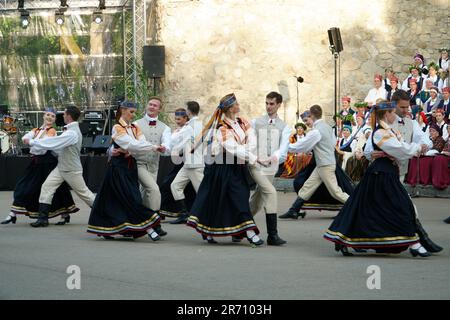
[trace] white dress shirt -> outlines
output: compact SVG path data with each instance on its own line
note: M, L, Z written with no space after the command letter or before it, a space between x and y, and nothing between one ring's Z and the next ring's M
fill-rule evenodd
M376 104L376 100L381 99L385 100L387 97L387 92L383 86L379 87L381 88L374 88L370 89L364 101L369 103L369 105L374 105Z
M77 133L73 130L65 130L61 135L52 137L45 137L41 139L30 139L30 147L33 147L35 152L41 152L49 150L53 151L59 154L63 149L71 145L78 143L78 137ZM64 126L65 128L69 128L73 126L79 126L78 122L76 121Z

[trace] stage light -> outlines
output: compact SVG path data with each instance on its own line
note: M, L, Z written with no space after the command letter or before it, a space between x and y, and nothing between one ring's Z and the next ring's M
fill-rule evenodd
M103 21L103 16L102 11L95 11L93 14L93 21L98 24L102 23Z
M23 29L27 28L30 23L30 15L27 11L23 11L21 14L20 18L21 20L21 25Z
M55 14L55 22L59 25L63 25L64 23L64 13L57 11Z

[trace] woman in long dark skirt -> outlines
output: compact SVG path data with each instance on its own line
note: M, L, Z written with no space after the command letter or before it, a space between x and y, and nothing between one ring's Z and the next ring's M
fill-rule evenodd
M42 185L50 173L57 165L57 157L50 151L38 152L32 146L29 153L33 156L31 162L26 169L25 173L15 186L12 205L8 217L0 224L16 223L18 213L33 218L37 218L39 210L39 197ZM70 214L79 211L74 202L67 183L64 183L58 188L52 201L49 218L53 218L61 215L61 220L56 225L63 225L70 222ZM56 136L56 131L53 127L56 118L56 114L55 110L48 108L43 117L44 123L41 127L33 129L22 137L22 140L29 139L40 139L46 137Z
M118 123L113 127L112 138L115 149L119 149L121 154L112 156L109 162L104 180L93 204L89 219L88 232L93 233L106 239L112 239L114 235L137 238L147 234L154 241L160 240L160 235L154 230L160 225L160 218L157 212L145 207L142 203L141 195L139 188L136 159L151 151L159 151L159 147L147 142L139 127L132 123L136 110L135 104L127 101L121 103L116 116Z
M335 243L335 249L346 255L350 255L348 247L359 249L374 249L378 253L399 253L410 248L410 253L414 256L426 257L430 255L419 242L419 238L416 234L416 220L414 206L406 190L399 180L399 174L397 160L406 160L420 154L421 146L414 143L409 144L404 142L399 132L395 132L390 126L396 119L395 108L395 102L381 102L377 105L373 116L372 125L374 129L371 139L375 150L383 151L390 156L377 158L368 168L363 178L325 234L325 239Z
M252 163L259 162L256 156L251 152L256 145L256 136L248 121L236 116L239 112L239 105L234 94L230 94L221 99L220 103L213 116L203 131L202 138L204 133L209 132L206 140L211 148L214 161L207 160L204 173L204 177L200 185L196 199L191 209L187 225L194 228L210 243L216 243L213 237L222 237L226 236L247 237L250 243L258 246L264 243L258 236L259 231L250 211L249 203L250 191L246 176L246 162Z

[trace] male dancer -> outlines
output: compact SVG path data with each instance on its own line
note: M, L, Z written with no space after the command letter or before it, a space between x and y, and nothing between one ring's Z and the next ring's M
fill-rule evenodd
M147 156L143 159L137 159L138 173L138 178L143 190L143 205L155 211L159 211L161 204L161 195L159 187L157 184L157 176L159 167L160 153L169 154L170 152L171 140L171 131L168 126L158 119L158 116L161 111L162 105L162 100L158 97L150 97L144 117L136 121L135 123L141 130L148 142L158 146L157 152L149 152ZM161 236L166 235L166 232L159 228L154 230Z
M283 100L281 94L274 92L270 92L266 97L266 115L251 121L257 137L257 157L262 159L266 158L268 163L270 163L270 168L267 169L259 166L249 165L250 174L257 185L255 191L250 198L250 208L253 215L257 214L262 208L265 212L268 235L267 241L268 245L282 245L287 242L278 236L277 225L277 192L272 183L275 174L280 164L286 160L291 130L288 125L278 117L277 112L281 105Z
M28 144L36 150L50 150L58 153L58 165L49 175L42 186L39 201L39 216L36 222L30 224L34 227L44 227L48 226L48 215L50 211L53 197L56 191L65 180L72 189L87 205L91 207L96 196L88 189L82 176L83 171L80 159L81 146L82 142L82 135L77 121L81 113L77 107L73 106L68 106L64 112L64 121L66 124L63 130L64 132L59 136L40 139L25 139L24 143Z
M190 181L197 193L198 189L203 178L204 165L203 152L202 148L196 148L192 154L190 151L194 144L195 138L201 134L203 126L198 117L200 106L196 101L189 101L187 104L187 113L189 120L182 129L183 141L181 145L185 144L184 153L184 164L171 185L171 189L174 200L179 202L182 209L180 216L175 220L169 223L174 224L179 224L186 223L189 215L186 209L184 190Z
M295 143L290 145L289 151L294 152L307 152L313 149L316 162L316 167L299 191L298 196L292 207L283 217L298 218L298 213L305 201L309 200L316 190L323 182L331 196L340 202L344 204L350 195L342 191L338 184L335 173L336 167L335 148L336 138L331 127L322 118L322 108L317 105L313 105L310 109L310 116L314 123L313 128L306 136Z

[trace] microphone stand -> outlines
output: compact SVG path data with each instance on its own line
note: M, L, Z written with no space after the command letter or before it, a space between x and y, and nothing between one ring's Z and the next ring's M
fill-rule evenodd
M299 83L301 83L305 80L300 76L293 76L295 77L297 81L296 80L296 85L297 101L296 122L298 122L300 118L299 101Z
M330 49L333 55L334 61L334 110L335 120L337 117L337 113L338 93L338 87L337 74L338 70L337 66L337 62L339 58L339 52L336 52L335 48L332 44L330 47ZM337 123L336 121L335 128L335 134L337 137Z

